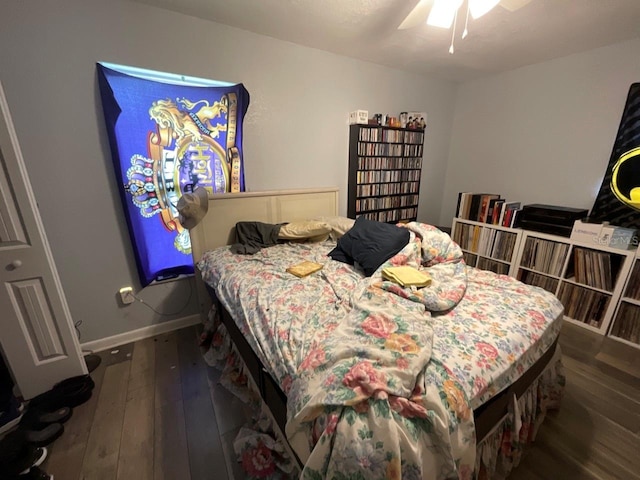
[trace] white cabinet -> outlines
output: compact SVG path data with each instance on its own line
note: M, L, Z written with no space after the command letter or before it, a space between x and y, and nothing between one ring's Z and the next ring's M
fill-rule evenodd
M543 288L555 294L564 305L566 320L603 334L607 334L640 347L640 257L636 257L636 252L611 248L594 243L577 242L565 237L525 230L509 228L456 218L453 222L452 237L462 248L467 264L474 267L510 275L525 283Z
M633 260L633 265L627 277L621 299L617 307L614 318L609 333L612 338L634 346L640 349L640 251L636 251L636 256Z
M518 252L523 230L515 229L468 220L455 218L452 229L452 238L462 248L466 264L484 270L489 270L499 274L514 275L514 259Z
M515 277L527 284L539 286L557 295L565 308L565 319L603 334L607 332L633 262L635 252L615 249L602 246L596 243L585 243L573 241L569 238L530 231L523 231L521 247L515 262L517 266Z

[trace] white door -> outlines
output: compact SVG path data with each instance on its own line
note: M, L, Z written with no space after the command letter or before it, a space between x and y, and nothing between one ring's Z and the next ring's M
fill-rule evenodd
M3 90L0 83L0 344L9 367L24 398L28 399L49 389L60 380L87 372L68 308L43 227L10 116Z

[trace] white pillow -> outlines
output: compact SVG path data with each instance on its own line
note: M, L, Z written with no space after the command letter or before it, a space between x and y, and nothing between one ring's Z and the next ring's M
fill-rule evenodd
M297 240L295 241L305 240L315 242L326 240L332 230L330 226L324 222L313 220L307 220L303 221L291 222L281 227L278 237L285 240Z
M332 240L336 241L352 228L356 220L345 217L339 216L320 216L313 219L317 221L323 222L328 225L331 229L330 236Z

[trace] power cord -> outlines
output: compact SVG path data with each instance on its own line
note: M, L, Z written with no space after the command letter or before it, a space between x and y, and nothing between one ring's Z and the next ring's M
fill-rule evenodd
M189 292L189 296L186 302L183 307L179 310L175 312L169 313L160 312L152 306L134 294L132 294L133 298L141 303L151 310L155 313L161 316L173 316L182 313L188 306L191 300L193 292L193 286L191 281L189 281L190 290Z
M76 331L78 340L79 342L81 339L81 332L79 328L82 324L84 320L77 320L79 321L75 322L74 327ZM93 350L86 350L82 349L82 353L85 354L93 354Z
M81 340L81 332L79 329L83 322L82 320L78 320L74 325L74 327L76 331L78 340Z

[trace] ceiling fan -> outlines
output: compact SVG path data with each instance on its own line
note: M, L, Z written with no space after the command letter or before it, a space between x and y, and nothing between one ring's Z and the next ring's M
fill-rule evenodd
M428 22L428 20L430 25L446 28L450 28L453 22L455 13L462 6L463 0L420 0L399 26L398 29L409 29ZM532 0L469 0L468 3L470 12L474 19L477 19L499 4L502 7L513 12L527 5Z
M409 29L425 23L429 25L448 29L453 26L452 42L449 51L452 55L454 53L453 40L459 10L465 2L465 0L419 0L419 2L398 27L398 29ZM466 4L467 8L465 26L462 36L463 40L468 34L467 26L470 15L473 19L478 19L498 5L512 12L517 10L528 4L532 0L466 0Z

